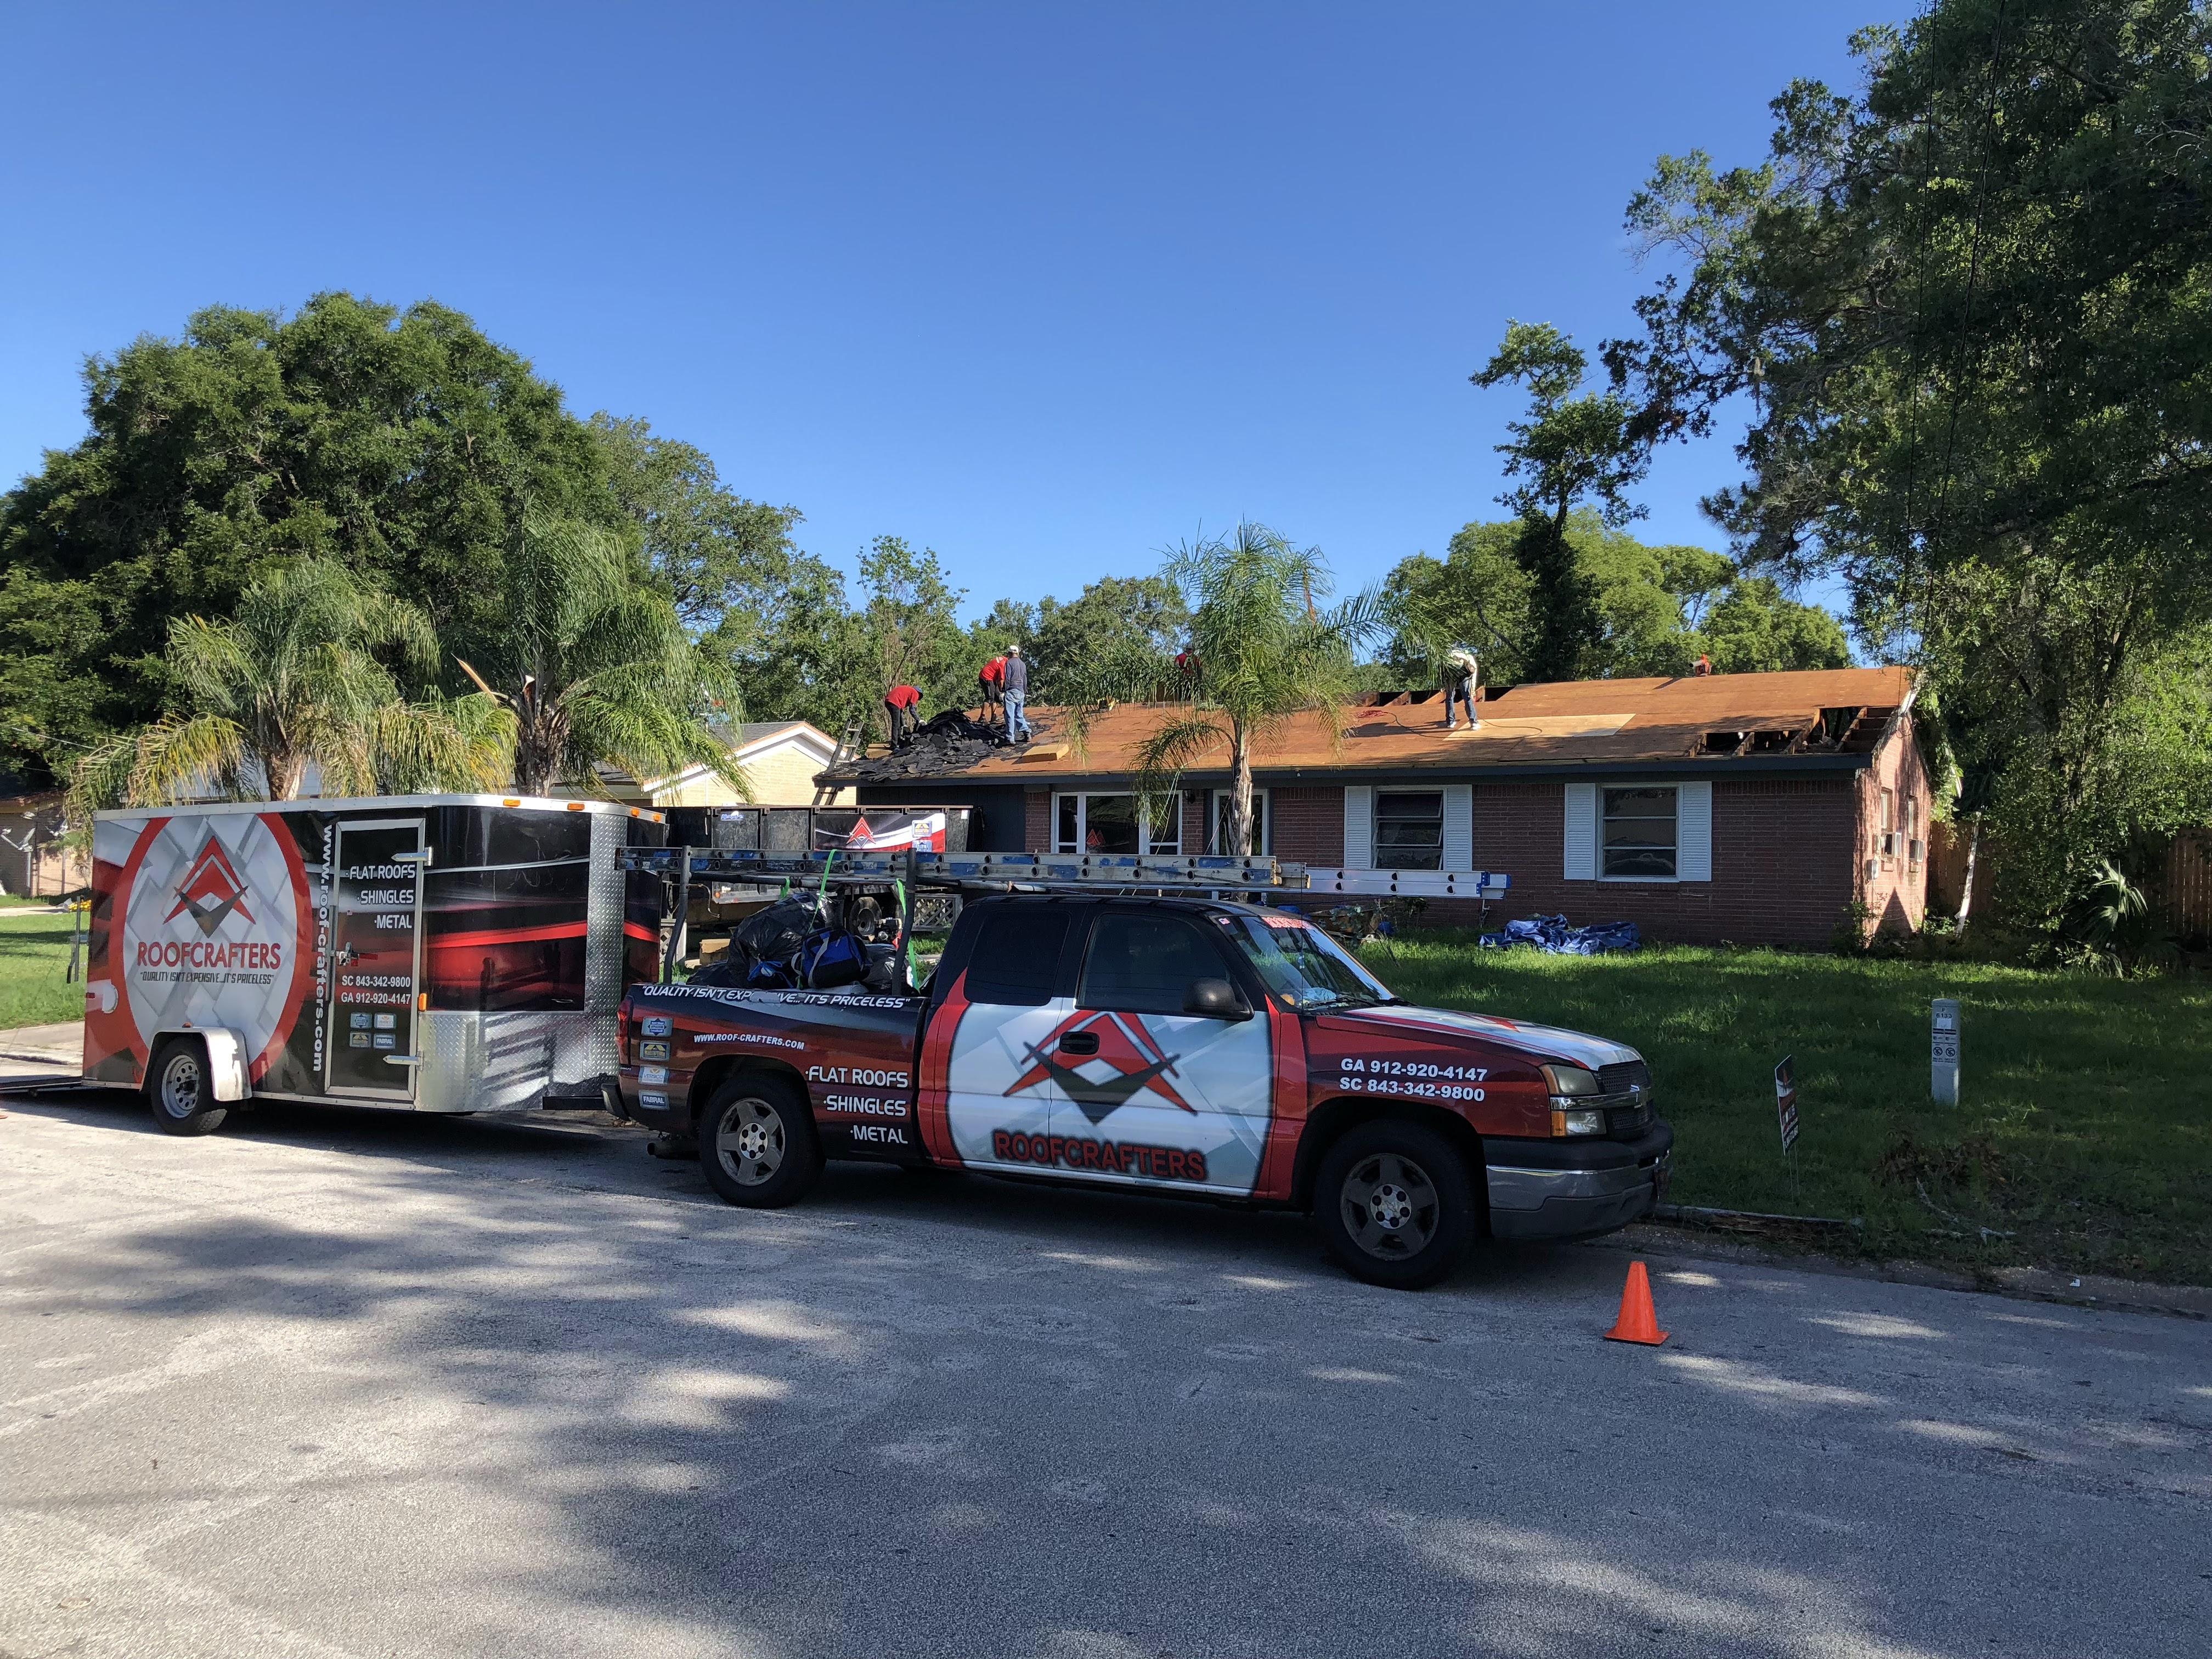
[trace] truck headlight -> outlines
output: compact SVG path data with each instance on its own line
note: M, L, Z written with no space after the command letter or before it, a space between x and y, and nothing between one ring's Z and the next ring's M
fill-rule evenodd
M1564 1109L1555 1107L1551 1115L1553 1136L1601 1135L1607 1133L1606 1113L1601 1109Z
M1565 1105L1570 1103L1566 1097L1597 1095L1600 1091L1599 1079L1595 1073L1582 1066L1562 1064L1547 1064L1539 1068L1556 1103Z

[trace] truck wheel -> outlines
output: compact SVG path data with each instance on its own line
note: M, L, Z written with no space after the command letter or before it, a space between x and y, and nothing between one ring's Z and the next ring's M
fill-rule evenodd
M809 1191L820 1174L823 1161L808 1108L798 1091L780 1078L742 1074L717 1090L700 1122L697 1150L708 1183L727 1203L747 1207L779 1208L797 1201Z
M177 1135L201 1135L218 1128L228 1115L228 1108L216 1102L204 1045L191 1038L173 1039L157 1050L149 1069L146 1090L153 1117L162 1131Z
M1358 1126L1340 1138L1324 1157L1316 1181L1316 1217L1331 1252L1351 1273L1371 1284L1401 1289L1425 1288L1445 1278L1457 1267L1476 1233L1476 1203L1464 1159L1441 1135L1411 1123L1383 1119Z

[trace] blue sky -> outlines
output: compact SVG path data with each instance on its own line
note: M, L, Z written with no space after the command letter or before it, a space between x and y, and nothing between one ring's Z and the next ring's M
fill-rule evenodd
M1162 546L1250 515L1326 550L1348 587L1498 509L1497 443L1519 397L1467 384L1511 317L1553 321L1589 346L1626 327L1641 282L1620 229L1623 205L1659 153L1704 147L1727 162L1764 154L1767 100L1798 74L1855 85L1848 33L1899 9L1879 0L1700 0L1699 4L654 6L11 7L0 152L11 233L0 244L0 480L82 435L79 364L210 303L291 308L322 288L456 306L564 387L574 409L637 415L708 450L734 488L803 510L802 545L843 564L878 532L936 547L969 595L969 611L1154 568ZM1645 490L1648 538L1721 544L1695 501L1735 471L1725 442L1667 453Z

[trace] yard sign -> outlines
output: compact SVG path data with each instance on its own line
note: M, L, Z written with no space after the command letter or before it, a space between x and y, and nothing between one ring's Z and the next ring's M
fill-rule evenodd
M1936 999L1931 1000L1931 1097L1936 1102L1955 1106L1959 1101L1960 1077L1960 1003L1955 999Z
M1787 1153L1792 1149L1799 1133L1799 1129L1792 1057L1786 1058L1775 1069L1775 1085L1782 1148Z

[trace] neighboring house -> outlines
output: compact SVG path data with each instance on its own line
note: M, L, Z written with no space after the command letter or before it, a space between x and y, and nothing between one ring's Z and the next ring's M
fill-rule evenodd
M65 848L60 841L65 828L61 791L52 791L0 799L0 893L15 896L59 896L88 886L88 871L82 853Z
M816 776L835 759L836 742L805 720L744 723L727 733L732 755L750 781L753 801L763 804L805 805L816 800ZM597 768L602 783L615 799L659 807L725 806L738 804L740 798L732 787L704 766L693 767L665 777L641 781L614 768ZM851 805L850 792L842 792L823 805Z
M1490 917L1564 912L1576 924L1628 919L1662 940L1826 945L1854 900L1865 903L1873 925L1898 932L1918 927L1925 906L1929 783L1912 734L1911 671L1884 668L1528 684L1487 695L1479 732L1443 729L1440 691L1382 694L1350 710L1342 744L1333 744L1317 716L1294 720L1255 751L1255 851L1322 868L1503 872L1513 878L1510 896ZM1160 705L1118 705L1094 714L1082 757L1068 740L1063 711L1031 709L1037 740L968 763L917 772L912 755L848 761L823 777L855 789L859 805L955 803L975 808L970 846L994 851L1203 852L1218 850L1227 792L1226 744L1190 773L1162 823L1149 822L1129 788L1136 748L1170 710ZM1459 926L1477 919L1475 900L1432 899L1423 920Z

